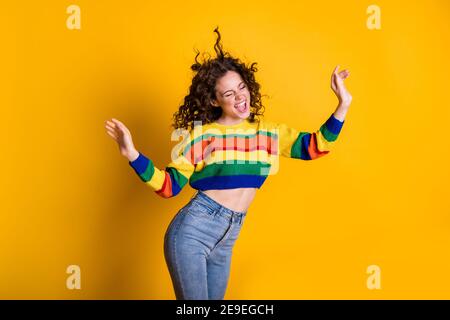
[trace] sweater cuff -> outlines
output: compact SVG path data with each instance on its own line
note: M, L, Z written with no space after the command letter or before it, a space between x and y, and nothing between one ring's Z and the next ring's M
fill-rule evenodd
M144 173L149 164L150 160L144 156L144 155L139 152L139 156L134 161L130 161L128 162L131 167L139 174L140 174Z
M326 126L328 130L334 134L338 135L340 132L345 121L345 120L341 122L341 121L337 119L334 115L334 113L332 113L328 120L326 122Z

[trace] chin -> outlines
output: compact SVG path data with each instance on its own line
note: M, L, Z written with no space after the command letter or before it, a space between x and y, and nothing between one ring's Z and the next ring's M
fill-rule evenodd
M240 118L245 120L245 119L249 118L250 114L249 112L248 114L244 115L239 115Z
M246 113L243 114L242 113L236 114L235 112L234 116L237 118L245 120L245 119L249 118L250 114L250 112Z

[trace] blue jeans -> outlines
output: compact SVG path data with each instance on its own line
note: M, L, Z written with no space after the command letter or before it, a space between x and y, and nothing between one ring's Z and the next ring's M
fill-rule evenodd
M223 299L229 279L232 250L240 232L246 213L232 210L223 206L199 190L184 207L180 209L170 223L164 237L164 253L177 300L216 300Z

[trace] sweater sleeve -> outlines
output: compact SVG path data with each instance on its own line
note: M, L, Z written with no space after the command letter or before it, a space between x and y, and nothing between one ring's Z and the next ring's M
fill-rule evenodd
M133 161L129 161L129 164L134 170L141 180L149 186L160 196L165 198L169 198L177 195L188 182L195 169L194 165L184 154L184 143L177 153L175 153L175 158L162 170L155 167L152 161L140 152L138 158Z
M316 132L301 132L294 128L290 128L284 124L277 125L279 137L279 154L283 156L293 158L305 160L313 160L323 156L329 153L340 132L345 121L340 121L331 114L331 115Z

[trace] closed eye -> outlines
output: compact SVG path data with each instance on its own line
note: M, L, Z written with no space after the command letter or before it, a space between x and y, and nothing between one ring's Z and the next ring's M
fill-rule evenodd
M245 83L240 89L240 90L244 90L246 87ZM233 95L231 94L226 94L225 97L229 97Z

